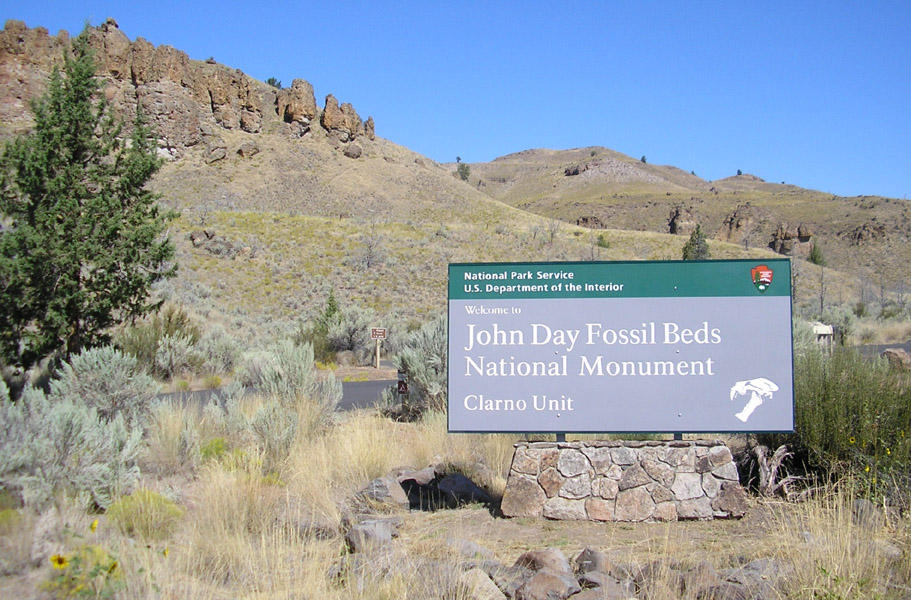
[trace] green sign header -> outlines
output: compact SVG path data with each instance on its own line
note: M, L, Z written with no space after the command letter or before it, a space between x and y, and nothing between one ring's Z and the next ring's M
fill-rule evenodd
M789 296L791 283L790 260L774 258L741 260L593 262L466 263L449 265L449 300L580 298L753 297L762 296Z

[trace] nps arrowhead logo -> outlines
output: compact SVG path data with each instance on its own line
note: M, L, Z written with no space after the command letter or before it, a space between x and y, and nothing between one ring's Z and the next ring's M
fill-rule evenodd
M773 270L765 265L759 265L752 268L750 272L752 281L760 293L764 293L771 284L773 279Z

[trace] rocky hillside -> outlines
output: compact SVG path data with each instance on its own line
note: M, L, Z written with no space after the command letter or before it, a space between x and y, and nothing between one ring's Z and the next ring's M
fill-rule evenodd
M186 53L166 45L156 47L141 37L131 42L112 18L90 31L90 44L95 51L100 75L106 80L105 97L114 109L123 114L132 114L137 104L150 116L159 134L161 149L172 157L181 157L187 149L202 143L209 149L208 158L214 161L223 156L217 138L218 129L260 133L271 115L277 116L289 134L304 135L313 126L321 127L340 143L348 143L360 136L374 139L373 117L364 122L349 103L340 104L332 95L326 96L323 110L318 110L312 86L306 80L296 79L289 88L278 90L210 59L204 62L191 60ZM61 63L63 54L69 43L69 34L63 30L53 37L42 27L30 29L20 21L8 21L0 36L0 116L6 128L21 129L30 125L28 101L40 94L53 67Z
M320 309L331 288L342 303L364 305L408 321L444 308L446 263L460 261L677 259L686 237L667 234L669 209L681 204L674 230L684 234L695 221L720 223L740 203L751 202L759 217L742 212L732 217L729 236L712 244L713 257L772 256L774 251L755 241L744 247L742 230L758 240L754 223L774 229L781 219L774 209L807 192L798 188L765 184L742 177L711 184L675 168L648 165L601 147L562 152L533 150L474 166L468 183L457 178L455 165L442 165L376 135L372 117L364 121L352 105L327 96L319 107L309 82L297 78L288 89L277 89L212 60L196 61L177 49L129 39L112 19L88 31L108 101L114 110L129 118L139 104L155 125L165 164L151 184L166 203L182 212L170 232L177 245L180 276L161 286L160 293L232 328L262 333L288 331L302 317ZM0 35L0 136L10 136L31 126L29 102L45 89L47 78L68 47L69 36L9 20ZM867 202L854 212L871 216L866 230L880 236L881 206ZM808 303L815 294L813 268L799 261L797 269L807 271L799 290ZM789 218L782 240L794 229L799 244L811 218ZM839 287L852 295L852 282L843 280ZM898 216L883 230L890 234Z
M776 184L746 173L710 182L672 166L653 165L599 146L561 151L538 149L509 154L487 163L470 164L471 183L491 197L525 210L591 228L617 228L689 235L698 223L706 234L718 240L750 247L766 248L792 257L807 258L814 243L819 245L830 266L846 269L878 288L881 282L897 290L904 275L899 267L911 258L911 206L907 201L871 196L843 198L781 182Z

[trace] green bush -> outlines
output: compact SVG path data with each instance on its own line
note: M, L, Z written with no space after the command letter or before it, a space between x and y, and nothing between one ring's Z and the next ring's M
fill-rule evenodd
M141 488L129 495L120 498L110 505L107 511L108 518L126 535L133 537L138 537L144 540L159 540L168 538L183 515L183 511L177 504L158 493L147 489Z
M194 370L194 367L201 366L201 358L193 351L193 342L187 337L180 335L165 335L160 341L156 351L154 363L155 371L162 376L169 378L173 377L183 372Z
M289 453L299 430L300 416L298 412L291 407L285 406L278 400L273 399L258 409L250 421L249 427L255 437L257 446L262 453L264 462L263 467L265 472L270 472L276 470Z
M207 329L195 345L195 351L200 357L202 361L202 368L210 373L228 373L233 370L240 357L240 352L237 341L225 331L223 327L216 324Z
M808 256L808 261L815 265L824 266L826 265L826 261L820 248L818 244L815 241L811 246L810 252Z
M215 437L202 444L200 448L200 455L203 460L218 459L226 453L228 449L227 443L224 437Z
M457 173L460 179L464 181L468 180L470 176L470 167L468 164L460 162L457 167Z
M300 435L311 435L328 422L342 396L342 386L331 373L325 378L320 377L315 366L312 347L308 344L300 345L286 339L258 355L255 377L251 375L246 378L269 398L250 419L245 416L238 402L242 389L225 390L226 399L220 403L220 409L207 410L206 414L214 420L219 419L223 430L237 437L251 439L262 453L266 472L277 468L287 455L295 439Z
M167 336L174 338L178 337L186 339L192 347L200 339L201 335L199 328L182 308L168 303L156 313L143 321L122 330L116 339L116 344L125 352L135 357L141 365L151 372L155 371L155 361L161 340Z
M355 307L348 307L338 312L329 325L327 333L327 341L332 352L349 351L353 353L358 364L370 364L375 348L375 343L370 336L371 327L376 325L377 321L376 315L372 310Z
M62 400L75 405L84 404L95 409L99 417L105 421L111 421L117 414L122 415L128 425L142 425L146 422L151 404L159 389L157 383L140 369L135 358L121 352L110 345L84 351L70 359L69 363L64 364L58 376L50 381L50 397L52 401Z
M315 358L321 362L329 362L334 360L334 351L331 347L328 338L328 332L331 324L337 320L339 312L339 307L333 291L330 292L324 309L313 322L302 326L295 338L295 342L299 344L310 344L313 349Z
M79 495L89 503L105 509L116 495L129 491L138 480L139 470L136 460L141 446L142 428L128 426L120 413L108 421L100 418L95 408L66 398L49 399L42 391L27 387L19 401L0 403L0 488L18 492L27 506L44 507L59 492Z
M421 412L428 409L432 410L445 411L447 404L447 321L445 316L441 316L425 324L409 336L402 350L395 356L395 363L398 369L404 371L409 388L407 403Z
M884 359L866 360L853 350L839 348L829 355L817 350L798 354L795 358L795 435L760 435L760 441L771 446L787 442L809 468L822 475L856 475L865 479L877 494L888 494L895 490L895 483L908 488L911 463L911 383L907 375L892 370Z

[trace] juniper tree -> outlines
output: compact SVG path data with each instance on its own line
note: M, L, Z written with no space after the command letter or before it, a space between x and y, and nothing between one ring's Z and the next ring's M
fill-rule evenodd
M64 54L62 69L53 70L46 93L32 103L34 129L6 143L0 156L0 360L8 365L29 367L45 356L58 353L62 358L107 341L111 326L149 311L149 290L154 281L175 275L173 244L161 236L168 221L177 214L158 207L157 196L144 186L160 166L153 134L138 108L131 134L125 140L123 120L113 115L100 93L101 83L97 78L87 35L84 31Z
M705 236L701 231L701 227L697 225L682 250L682 260L705 260L709 258L709 250Z

